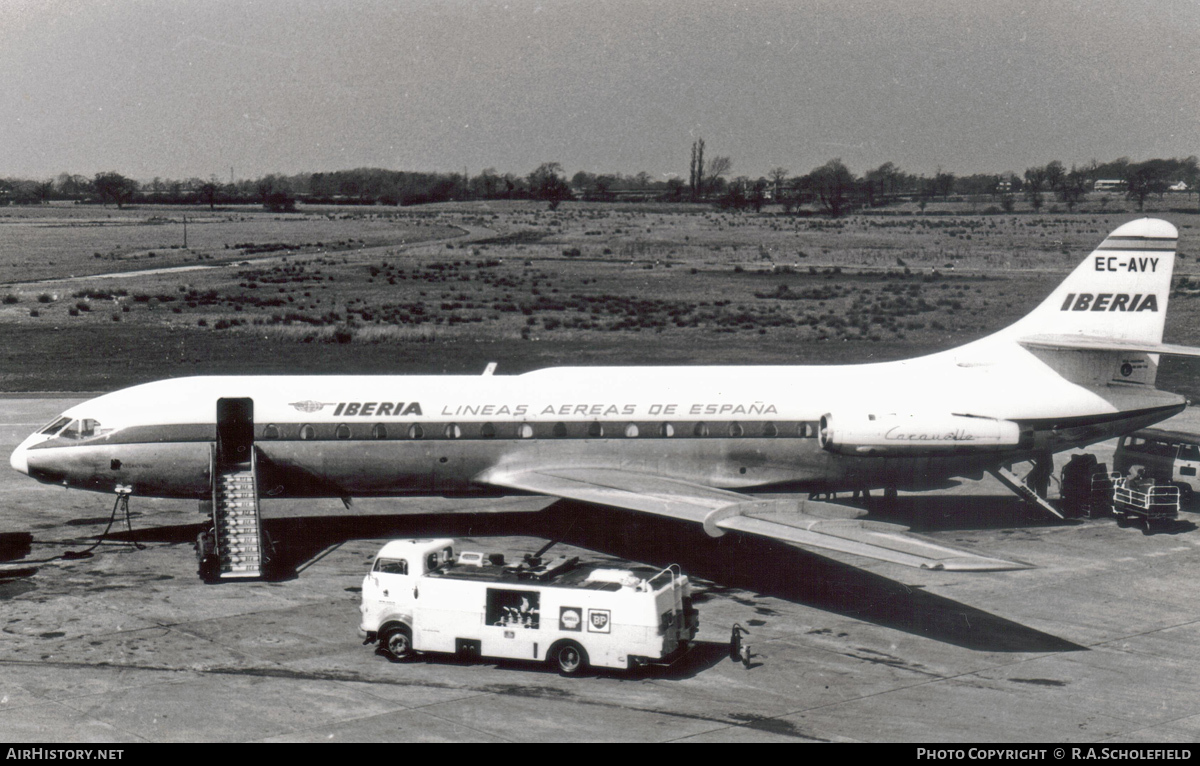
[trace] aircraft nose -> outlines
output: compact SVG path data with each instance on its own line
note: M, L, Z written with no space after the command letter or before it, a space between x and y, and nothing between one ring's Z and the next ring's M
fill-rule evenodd
M10 465L16 470L27 475L29 474L27 447L23 444L14 450L10 457Z

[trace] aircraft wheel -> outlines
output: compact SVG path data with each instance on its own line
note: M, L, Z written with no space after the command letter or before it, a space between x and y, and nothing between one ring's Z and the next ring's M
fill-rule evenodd
M575 675L588 665L587 655L585 650L578 644L572 641L567 641L558 646L553 657L561 675L568 676Z
M380 639L380 643L388 653L398 660L412 653L412 639L411 630L406 626L402 625L395 628L391 628L384 632Z

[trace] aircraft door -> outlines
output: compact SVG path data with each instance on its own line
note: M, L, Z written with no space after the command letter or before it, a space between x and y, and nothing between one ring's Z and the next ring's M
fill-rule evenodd
M222 398L217 400L217 460L220 465L250 464L254 440L253 400L248 398Z

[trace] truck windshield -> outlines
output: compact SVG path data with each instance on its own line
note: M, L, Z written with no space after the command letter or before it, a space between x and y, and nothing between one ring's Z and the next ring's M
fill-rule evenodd
M385 573L403 575L407 575L408 566L406 559L396 559L380 558L376 560L373 571L381 573Z

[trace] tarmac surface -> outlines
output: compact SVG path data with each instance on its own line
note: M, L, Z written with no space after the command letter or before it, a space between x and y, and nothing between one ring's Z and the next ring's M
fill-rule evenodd
M358 501L349 512L337 501L264 503L265 522L291 575L276 581L205 585L198 580L192 545L201 518L194 503L132 498L131 532L123 525L89 557L64 561L61 554L90 547L109 523L113 497L41 485L3 466L0 483L0 740L12 742L267 741L583 741L1194 742L1200 739L1200 591L1191 587L1200 561L1200 533L1189 512L1167 531L1148 536L1104 518L1066 524L1026 507L990 479L923 496L905 495L871 517L904 524L941 542L1035 565L1030 570L987 573L930 572L838 555L823 555L731 533L715 541L689 525L541 499ZM519 554L560 539L553 551L611 563L611 557L659 565L677 561L693 579L702 626L695 649L677 666L631 674L604 671L569 680L535 663L461 663L439 655L392 663L357 637L359 586L373 554L390 537L458 536L461 548ZM66 398L0 398L0 454L74 402ZM749 628L754 661L748 669L728 659L727 639L734 622ZM1200 432L1200 412L1190 410L1164 426ZM1112 443L1091 450L1111 465Z

